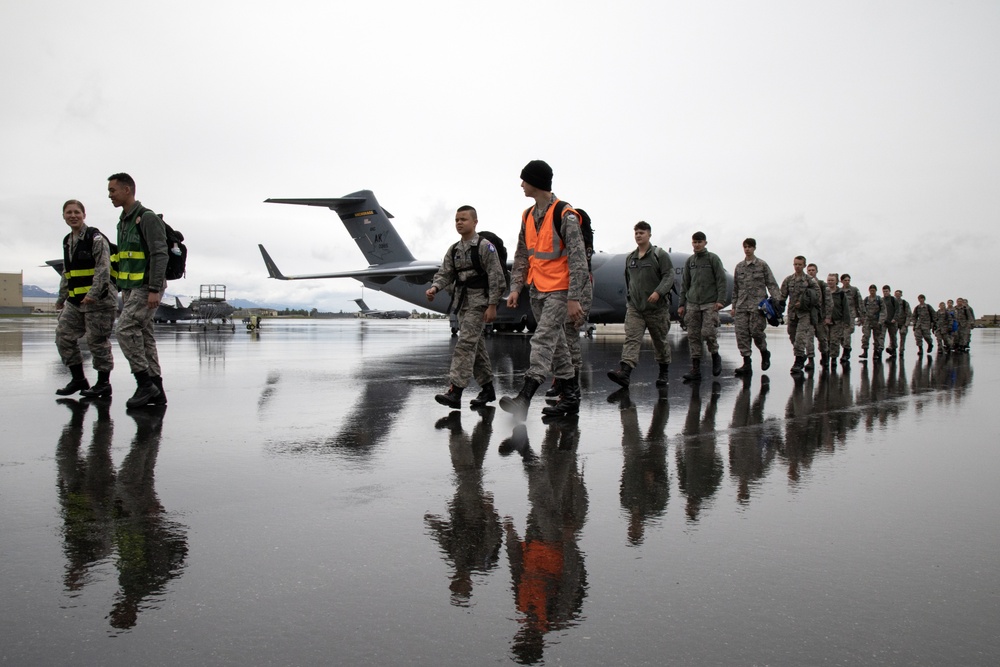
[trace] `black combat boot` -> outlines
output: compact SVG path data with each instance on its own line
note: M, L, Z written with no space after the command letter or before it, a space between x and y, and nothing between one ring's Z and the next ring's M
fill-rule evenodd
M712 356L712 370L713 376L719 376L722 371L722 360L721 356L718 352L714 352L711 356Z
M612 381L624 388L628 388L630 384L630 375L632 371L632 367L627 362L621 361L618 370L609 371L607 375Z
M553 406L547 406L542 409L543 416L560 417L577 414L579 410L581 399L581 394L579 384L575 377L564 380L564 390L560 397L559 401Z
M158 396L154 397L150 402L151 405L167 405L167 399L163 385L162 376L151 376L151 380L160 392Z
M814 357L808 357L806 361L804 366L804 370L808 372L813 372L815 367Z
M112 396L112 388L109 381L110 375L110 371L98 371L98 381L92 387L81 391L81 396L85 398L105 398Z
M766 350L761 351L761 370L766 371L769 369L770 365L771 354L769 350L765 349Z
M664 387L668 385L669 381L669 363L660 363L658 375L655 384L658 387Z
M499 402L501 409L512 414L522 421L525 417L532 398L540 385L539 381L527 376L519 393L513 397L502 397Z
M850 361L851 349L852 348L846 347L843 350L840 361L842 365L849 365Z
M862 347L862 352L859 358L864 361L867 361L868 355L868 348L866 347Z
M805 371L806 358L801 356L796 356L794 364L790 371L791 375L798 376L803 376Z
M479 394L475 398L470 401L470 407L474 409L484 407L488 404L496 400L495 388L493 383L489 382L481 387Z
M748 376L753 374L752 365L752 360L751 356L743 356L743 365L739 367L734 370L734 376Z
M688 373L684 374L682 377L685 382L696 382L701 381L702 378L700 369L701 363L701 357L692 358L692 366Z
M882 361L882 350L874 350L872 358L873 362L877 363L881 363Z
M150 376L145 370L134 374L136 379L137 387L136 391L131 398L126 401L127 408L135 408L144 406L152 402L159 397L160 393L159 389L154 385Z
M547 399L550 398L556 399L561 395L562 391L562 381L558 378L553 378L552 384L549 389L545 392L545 396Z
M82 364L76 364L69 367L72 377L70 381L65 387L56 390L56 394L60 396L67 396L86 389L90 387L89 383L85 377Z
M447 393L435 395L435 399L438 403L454 409L461 409L461 399L464 388L453 386L455 385L450 385Z
M821 353L820 366L822 370L829 370L829 355L826 353Z
M927 349L928 356L931 352L932 352L934 347L933 344L934 343L928 342Z

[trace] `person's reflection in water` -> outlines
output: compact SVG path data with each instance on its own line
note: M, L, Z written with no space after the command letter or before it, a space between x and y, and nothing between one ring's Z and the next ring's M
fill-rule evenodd
M696 383L692 385L690 402L683 432L684 440L681 446L676 449L676 462L678 474L678 485L681 492L687 499L685 511L689 522L693 523L697 522L702 507L717 491L724 475L724 465L716 447L715 422L721 384L713 381L710 401L703 418L701 416L700 384Z
M737 479L737 502L743 506L749 503L752 488L765 477L774 459L776 451L781 442L781 432L776 426L777 420L773 420L771 424L765 424L764 415L765 400L770 388L768 375L762 376L756 399L751 402L752 376L744 374L740 391L735 400L732 420L730 425L729 462L730 475Z
M471 437L463 430L460 411L453 411L435 424L437 429L448 429L450 454L455 476L455 495L448 505L448 518L428 514L424 517L429 533L438 543L446 559L455 570L450 579L451 604L458 606L469 606L475 573L487 573L498 565L503 533L499 515L494 506L492 495L483 490L483 461L489 445L495 408L489 406L480 409L481 420L474 427Z
M71 417L61 434L56 449L58 495L63 522L63 548L67 562L64 578L65 589L74 597L91 581L91 569L113 552L112 537L109 530L115 474L111 456L111 445L114 427L110 415L110 399L99 399L94 401L98 419L93 423L91 444L84 459L80 456L84 427L84 417L90 405L89 401L79 402L73 399L60 399L57 401L70 409Z
M548 425L540 456L532 456L523 424L517 427L502 452L518 451L524 460L530 508L523 541L519 536L511 517L505 517L506 547L512 578L512 585L520 626L513 639L511 652L514 660L520 664L533 664L542 662L546 633L572 626L580 614L586 593L586 575L583 555L577 543L588 510L588 498L583 478L577 468L576 446L579 440L579 429L575 417L552 422Z
M665 514L669 496L669 474L666 458L667 443L665 429L669 414L669 401L660 399L655 403L651 421L645 441L640 433L636 406L629 401L618 400L623 431L622 440L623 464L620 488L621 507L628 513L628 543L633 546L640 546L644 539L646 524ZM615 393L624 392L627 397L627 388Z

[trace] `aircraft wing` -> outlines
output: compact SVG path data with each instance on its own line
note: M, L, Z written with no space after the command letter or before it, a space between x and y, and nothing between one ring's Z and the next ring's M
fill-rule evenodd
M354 278L360 280L370 280L374 282L387 282L394 278L403 278L410 282L419 284L431 281L434 275L440 267L439 262L418 261L386 264L374 266L364 269L316 274L309 274L286 276L279 269L262 244L257 244L269 273L269 277L281 280L323 279L330 278Z

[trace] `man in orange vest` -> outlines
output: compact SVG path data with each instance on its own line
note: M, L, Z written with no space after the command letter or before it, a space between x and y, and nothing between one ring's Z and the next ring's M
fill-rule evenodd
M516 309L522 286L528 285L532 309L537 325L531 340L530 365L519 393L513 397L502 397L500 407L521 419L525 418L532 396L551 371L565 388L557 404L543 408L543 415L555 417L577 414L580 402L580 389L565 336L564 324L568 318L579 326L585 317L581 302L588 279L587 257L578 214L568 203L560 201L552 192L552 168L544 161L532 160L521 171L521 186L525 196L534 199L535 204L524 212L511 274L511 290L507 300L507 308Z

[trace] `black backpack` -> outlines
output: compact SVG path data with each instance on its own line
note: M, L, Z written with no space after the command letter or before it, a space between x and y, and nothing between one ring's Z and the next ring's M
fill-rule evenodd
M588 270L591 270L591 258L594 253L594 233L590 216L582 209L574 208L580 218L581 232L583 238L588 265ZM553 217L555 230L562 242L561 222L563 214L566 208L571 206L566 202L561 200L557 202ZM524 223L527 223L528 216L531 208L525 210L522 217Z
M166 223L162 214L157 214L164 223L168 250L168 258L165 276L165 280L177 280L183 278L186 273L187 248L184 242L184 235ZM137 225L144 245L148 248L141 226ZM144 207L138 213L139 219L146 212L152 212Z
M484 239L492 243L496 249L497 255L502 267L505 280L505 290L510 284L510 272L507 266L508 253L502 238L490 231L477 231L481 241L473 246L471 257L477 276L472 279L465 281L464 286L477 288L481 287L488 290L488 275L482 265L479 253L479 247ZM453 263L456 258L459 243L457 241L451 248Z

